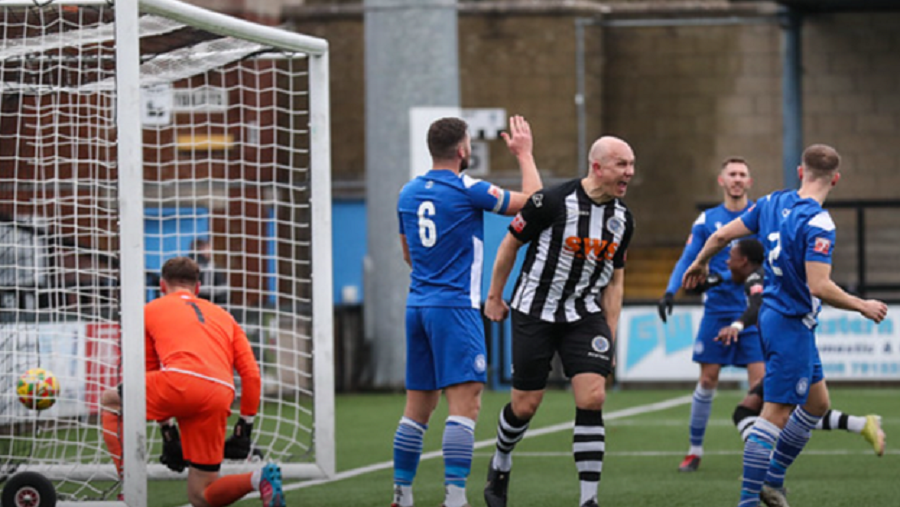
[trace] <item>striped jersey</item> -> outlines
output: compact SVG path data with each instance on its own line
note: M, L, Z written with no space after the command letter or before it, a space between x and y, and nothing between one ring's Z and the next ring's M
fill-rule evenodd
M410 285L407 305L411 307L457 307L480 308L483 261L483 212L505 213L510 201L510 192L486 182L447 170L432 170L407 183L401 191L398 201L399 232L406 237L412 266Z
M600 312L599 299L601 292L611 280L614 269L624 268L627 249L634 227L632 214L621 200L615 199L599 205L591 200L583 189L580 179L575 179L552 188L536 192L510 224L509 231L513 236L529 245L525 260L518 278L511 304L513 309L548 322L575 322L590 314Z

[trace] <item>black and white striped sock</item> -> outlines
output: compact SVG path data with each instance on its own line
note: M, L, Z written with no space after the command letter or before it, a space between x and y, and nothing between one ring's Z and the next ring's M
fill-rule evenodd
M573 453L581 487L581 506L591 500L596 500L598 488L601 476L605 446L605 429L602 415L602 411L587 410L578 408L576 414L573 442Z
M516 445L524 436L529 424L529 420L519 419L514 413L509 402L501 411L498 423L496 448L492 463L493 468L505 472L510 471L512 463L511 454Z

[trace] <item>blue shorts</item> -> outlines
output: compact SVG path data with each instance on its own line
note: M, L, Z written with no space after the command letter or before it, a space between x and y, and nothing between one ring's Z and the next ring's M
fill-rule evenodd
M697 363L743 366L753 363L765 361L757 326L750 326L739 334L737 343L733 343L727 346L715 340L720 330L735 321L737 317L728 315L712 315L704 313L697 336L694 343L693 356L693 361Z
M784 404L803 405L807 400L810 386L824 379L821 361L815 342L814 330L806 326L800 318L786 316L764 305L760 310L759 319L760 330L766 357L766 373L764 379L764 401Z
M479 309L450 307L407 307L406 316L407 343L406 384L407 390L435 390L470 381L485 383L487 379L486 368L486 349L483 320Z

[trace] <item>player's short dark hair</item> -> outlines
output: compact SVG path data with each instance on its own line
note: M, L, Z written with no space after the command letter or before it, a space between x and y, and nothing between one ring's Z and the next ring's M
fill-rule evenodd
M161 272L162 279L168 284L193 286L200 281L200 268L196 261L188 257L181 256L171 258L164 263Z
M836 150L830 146L822 144L813 144L805 149L802 155L802 163L804 168L812 172L816 176L827 176L832 174L839 168L841 160L840 156Z
M723 160L721 164L720 169L724 169L728 164L735 163L739 163L745 165L749 169L750 167L748 163L745 158L737 156L733 156L727 158Z
M441 160L446 160L453 159L456 155L456 150L460 142L462 142L467 134L468 125L464 120L457 118L449 117L437 120L431 124L428 132L427 141L430 154L434 159Z
M762 265L764 261L764 247L761 242L754 238L746 238L739 241L736 246L740 254L748 259L752 263L756 265Z

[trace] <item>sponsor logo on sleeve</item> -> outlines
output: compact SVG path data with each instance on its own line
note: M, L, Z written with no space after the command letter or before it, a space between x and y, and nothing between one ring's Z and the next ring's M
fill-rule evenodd
M521 214L517 214L511 223L511 226L516 232L521 233L526 226L526 222Z
M762 285L761 284L757 284L750 287L750 295L754 295L762 293L764 289Z
M829 254L831 246L831 241L826 238L816 238L814 249L815 252L825 255Z
M498 200L502 200L503 196L503 190L498 187L494 185L490 185L488 192L489 194Z
M686 245L690 245L692 242L693 238L693 234L691 233L687 239L686 244Z

